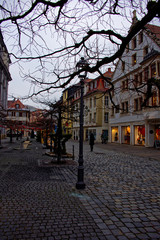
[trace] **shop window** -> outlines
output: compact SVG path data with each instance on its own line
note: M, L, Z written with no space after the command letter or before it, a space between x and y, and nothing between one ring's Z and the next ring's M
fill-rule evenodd
M138 36L139 38L139 43L140 45L143 41L143 32L140 32Z
M107 123L108 123L108 112L105 112L104 117L104 122Z
M122 136L122 143L129 144L130 144L130 126L125 126L127 127L122 127L121 130L122 134L121 132Z
M158 125L157 127L156 125L155 131L156 133L155 140L159 140L160 142L160 125Z
M137 61L137 57L136 52L133 56L132 54L132 66L134 66L135 65Z
M112 127L111 133L112 135L112 142L117 142L119 137L118 136L118 127Z
M143 125L141 126L135 126L135 144L140 145L144 145L145 143L145 126Z

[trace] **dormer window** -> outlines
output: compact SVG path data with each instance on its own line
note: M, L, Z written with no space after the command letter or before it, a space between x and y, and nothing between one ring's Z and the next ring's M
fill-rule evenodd
M16 109L19 109L20 107L19 103L18 105L17 103L15 106Z

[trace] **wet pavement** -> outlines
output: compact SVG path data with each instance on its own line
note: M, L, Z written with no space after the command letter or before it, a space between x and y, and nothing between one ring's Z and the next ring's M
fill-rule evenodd
M67 142L67 151L71 153L74 144L75 154L75 160L68 160L66 164L51 164L51 158L45 155L46 149L43 149L42 145L34 140L25 150L20 141L16 141L10 145L9 140L4 140L2 143L3 147L0 151L0 240L10 239L13 240L34 239L38 240L69 239L90 239L94 240L99 239L106 239L110 240L115 239L123 240L136 239L160 239L160 165L159 156L160 150L125 145L109 144L95 144L93 152L90 152L88 143L84 142L84 178L86 186L85 190L77 190L75 186L77 179L78 142L73 141Z

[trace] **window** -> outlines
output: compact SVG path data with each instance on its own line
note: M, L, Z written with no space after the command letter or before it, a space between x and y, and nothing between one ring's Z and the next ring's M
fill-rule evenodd
M96 124L96 111L94 114L94 121Z
M157 63L158 69L158 76L160 76L160 62Z
M149 67L146 67L144 70L144 80L147 81L148 81L149 77Z
M122 89L123 91L128 90L128 79L123 81L122 82Z
M137 45L136 36L132 41L132 49L135 49Z
M148 46L146 46L143 50L143 56L145 57L148 53Z
M22 117L22 112L20 112L19 115L19 117Z
M134 99L134 111L137 111L142 110L142 101L143 101L142 97L138 97L140 98Z
M19 112L16 112L16 117L19 117Z
M138 75L135 75L134 78L134 86L137 87L138 87Z
M90 108L92 108L92 98L90 98Z
M114 106L112 106L111 113L112 117L114 114Z
M94 107L96 107L96 97L94 97Z
M152 101L152 106L157 106L157 92L155 91L153 92Z
M89 122L93 121L92 120L92 114L90 112L89 118Z
M109 85L107 81L106 80L102 80L104 81L104 87L107 88L108 88L108 84Z
M18 104L16 104L15 107L17 109L19 109L20 105Z
M156 75L156 64L154 62L151 66L151 77L153 77L153 79Z
M133 67L136 63L137 59L136 60L137 56L136 58L136 52L133 56L132 54L132 65Z
M15 112L12 112L12 116L15 116Z
M108 106L109 104L109 97L107 96L105 96L105 106Z
M126 70L125 69L125 61L122 61L122 71Z
M135 99L134 102L134 110L137 111L138 111L138 99Z
M116 105L116 106L115 110L116 108L115 112L118 113L119 113L119 105Z
M8 116L12 116L12 112L10 110L8 113Z
M140 84L141 86L143 77L142 73L143 72L139 73L139 86Z
M140 32L138 36L139 36L139 43L140 45L143 41L143 32Z
M95 86L93 87L97 88L97 79L95 82Z
M108 123L108 112L105 112L104 117L104 122L107 123Z
M125 102L124 101L121 105L121 109L122 107L121 113L128 113L128 101Z
M126 47L126 53L130 52L129 51L129 44L127 44Z

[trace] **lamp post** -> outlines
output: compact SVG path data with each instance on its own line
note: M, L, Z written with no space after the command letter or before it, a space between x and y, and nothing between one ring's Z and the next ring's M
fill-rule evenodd
M88 65L87 61L82 57L81 56L81 60L76 64L77 71L84 70L79 73L80 83L80 88L81 92L80 101L80 125L79 142L79 157L78 164L79 162L78 171L78 176L76 186L77 189L84 189L85 187L84 178L84 174L83 157L83 115L84 107L83 100L84 82L85 77L86 79L87 73L86 69L85 69Z

